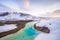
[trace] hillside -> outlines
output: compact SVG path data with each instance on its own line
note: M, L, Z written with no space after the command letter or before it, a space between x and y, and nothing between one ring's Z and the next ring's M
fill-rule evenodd
M0 13L0 21L3 20L8 21L12 21L15 20L13 21L22 20L40 20L40 18L35 16L33 16L29 14L17 12L2 12L4 13Z

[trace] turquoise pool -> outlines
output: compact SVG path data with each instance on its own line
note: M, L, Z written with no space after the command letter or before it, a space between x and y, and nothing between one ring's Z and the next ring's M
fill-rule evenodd
M16 33L9 35L5 37L1 38L1 40L33 40L36 36L36 35L40 33L40 32L34 29L34 24L37 22L30 22L25 25L25 28L22 29Z

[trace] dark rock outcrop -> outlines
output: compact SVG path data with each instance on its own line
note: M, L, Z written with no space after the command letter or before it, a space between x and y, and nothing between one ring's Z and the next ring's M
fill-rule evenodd
M50 33L50 29L49 28L44 26L42 27L36 26L36 25L35 23L34 27L36 30L46 33Z
M0 13L0 16L6 16L10 13L7 12L3 12L5 13Z

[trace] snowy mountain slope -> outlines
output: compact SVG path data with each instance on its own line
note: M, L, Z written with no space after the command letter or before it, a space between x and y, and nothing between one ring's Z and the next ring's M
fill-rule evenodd
M40 34L34 39L37 40L60 40L60 18L51 18L47 20L42 20L36 24L36 26L40 26L40 27L44 26L49 28L50 29L50 33L48 34L42 33L44 34Z
M6 13L1 14L3 13L0 13L0 20L11 20L9 21L14 20L39 20L40 18L33 16L29 14L22 13L16 12L4 12ZM7 13L8 13L8 14L7 15ZM5 15L5 16L4 17L4 15Z

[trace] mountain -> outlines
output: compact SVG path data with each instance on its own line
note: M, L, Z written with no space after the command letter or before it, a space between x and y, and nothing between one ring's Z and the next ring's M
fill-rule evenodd
M1 12L0 15L0 21L3 20L7 21L5 20L11 21L22 20L40 20L40 18L35 16L33 16L29 14L17 12Z

